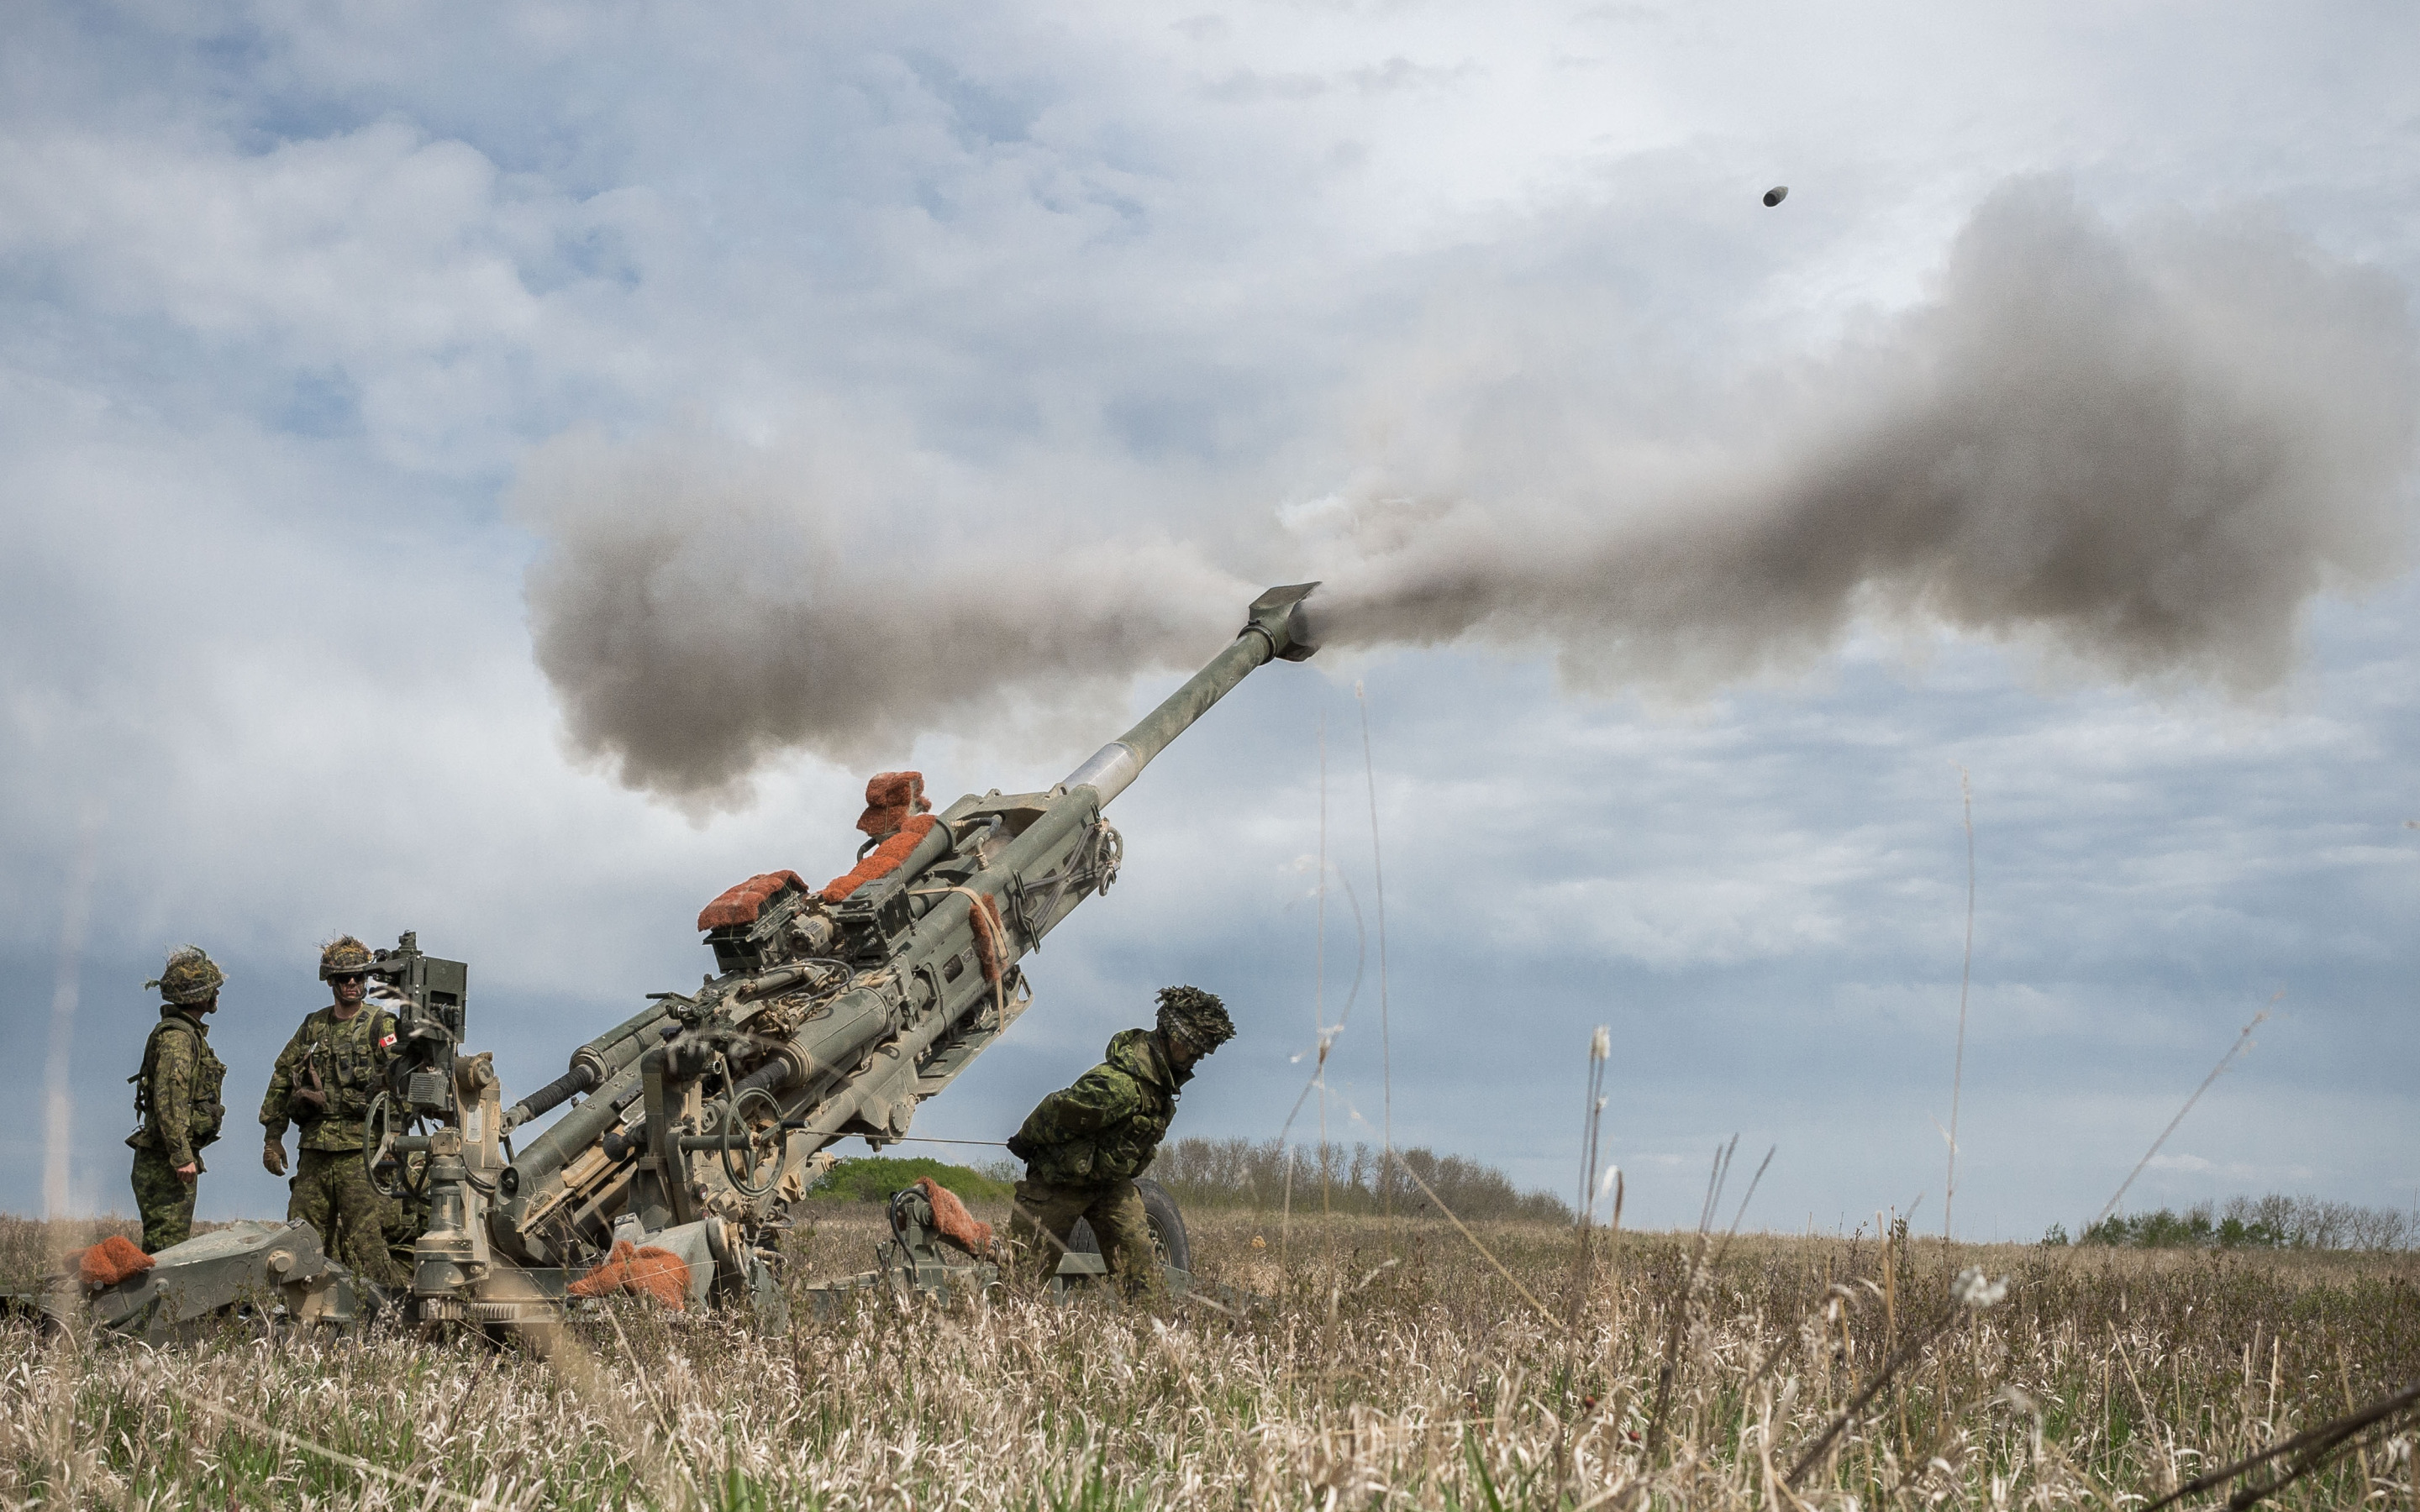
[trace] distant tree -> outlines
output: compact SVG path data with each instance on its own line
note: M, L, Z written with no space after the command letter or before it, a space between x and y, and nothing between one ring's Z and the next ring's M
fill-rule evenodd
M2304 1196L2272 1194L2259 1197L2233 1196L2220 1209L2206 1200L2180 1213L2167 1209L2130 1215L2115 1214L2086 1228L2077 1242L2089 1245L2155 1248L2284 1249L2385 1251L2410 1248L2420 1235L2412 1213ZM2064 1230L2053 1226L2063 1242Z
M1277 1140L1182 1138L1163 1146L1149 1174L1185 1203L1207 1208L1240 1207L1271 1211L1290 1201L1295 1211L1380 1212L1434 1213L1438 1201L1466 1220L1526 1220L1565 1224L1575 1221L1570 1206L1553 1194L1521 1192L1500 1170L1479 1162L1418 1148L1397 1150L1391 1159L1366 1144L1281 1147Z
M1010 1183L967 1167L928 1159L875 1156L841 1160L807 1192L811 1199L840 1201L883 1202L925 1176L967 1200L1005 1201L1011 1195Z

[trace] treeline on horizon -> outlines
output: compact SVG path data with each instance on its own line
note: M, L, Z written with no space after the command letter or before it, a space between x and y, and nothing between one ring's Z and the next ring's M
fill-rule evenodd
M1502 1171L1477 1161L1419 1148L1394 1150L1390 1163L1383 1151L1365 1143L1282 1146L1279 1140L1184 1138L1163 1145L1147 1173L1187 1207L1277 1211L1290 1203L1295 1212L1436 1214L1438 1202L1466 1221L1527 1221L1567 1224L1575 1222L1574 1209L1554 1194L1520 1191Z
M1464 1220L1510 1220L1571 1224L1572 1207L1549 1193L1521 1193L1502 1172L1482 1163L1419 1148L1396 1151L1391 1168L1377 1149L1364 1144L1294 1147L1291 1202L1297 1213L1327 1211L1351 1214L1435 1214L1436 1206L1420 1183ZM1163 1146L1146 1175L1164 1186L1187 1208L1275 1211L1287 1205L1288 1161L1278 1140L1182 1138ZM806 1195L814 1200L882 1202L925 1175L970 1201L1005 1201L1023 1170L1016 1161L994 1161L977 1169L930 1159L879 1155L841 1160Z
M2206 1200L2179 1212L2166 1208L2136 1214L2114 1214L2086 1228L2073 1242L2082 1245L2145 1248L2271 1249L2334 1251L2390 1251L2409 1249L2420 1242L2420 1218L2412 1212L2304 1196L2272 1194L2258 1197L2235 1196L2221 1206ZM2055 1246L2071 1242L2063 1227L2054 1225L2043 1242Z

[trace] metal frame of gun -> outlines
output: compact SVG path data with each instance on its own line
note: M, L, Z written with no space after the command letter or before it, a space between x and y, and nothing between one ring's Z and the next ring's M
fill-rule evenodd
M835 902L786 887L746 919L707 933L719 969L693 993L650 994L649 1007L573 1052L566 1074L506 1108L489 1055L463 1057L468 966L423 953L410 933L371 965L378 995L398 1023L385 1085L367 1109L364 1157L374 1185L428 1210L415 1250L409 1318L504 1329L551 1324L574 1278L627 1242L673 1253L687 1267L689 1302L750 1304L763 1327L786 1319L771 1240L809 1184L835 1162L830 1146L859 1136L876 1149L906 1135L918 1103L942 1091L1032 1004L1019 962L1088 897L1108 891L1123 861L1123 841L1101 813L1148 763L1254 670L1273 659L1304 660L1317 648L1301 609L1316 583L1263 593L1233 642L1142 719L1045 793L969 795L945 809L902 863ZM254 1226L162 1252L153 1272L87 1304L104 1326L158 1333L252 1295L301 1318L350 1323L358 1315L350 1281L302 1225ZM880 1271L809 1290L819 1309L870 1284L949 1290L991 1283L994 1267L933 1241L930 1215L898 1200ZM1162 1193L1154 1230L1183 1259L1183 1218ZM515 1151L508 1135L568 1103L569 1110ZM1070 1253L1062 1279L1099 1273L1097 1257Z
M411 1304L418 1319L509 1325L547 1318L574 1275L604 1259L620 1240L670 1251L689 1265L692 1300L751 1303L768 1326L783 1320L770 1240L808 1185L835 1162L830 1146L857 1136L877 1149L907 1134L917 1104L942 1090L1032 1003L1019 962L1087 898L1108 890L1123 859L1123 842L1101 812L1172 741L1252 671L1273 659L1303 660L1316 649L1301 608L1315 583L1271 589L1254 602L1234 641L1136 725L1045 793L969 795L947 807L902 864L834 903L792 887L766 901L754 918L708 932L719 969L693 993L653 994L648 1008L575 1051L564 1076L504 1109L485 1060L455 1062L454 1099L443 1128L392 1141L395 1155L424 1158L431 1222L417 1249ZM509 1155L503 1137L578 1098L568 1112Z

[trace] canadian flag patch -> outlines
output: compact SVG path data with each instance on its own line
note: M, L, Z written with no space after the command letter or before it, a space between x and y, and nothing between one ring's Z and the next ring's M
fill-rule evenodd
M391 1047L395 1042L396 1037L391 1033L379 1040L379 1046L382 1049Z

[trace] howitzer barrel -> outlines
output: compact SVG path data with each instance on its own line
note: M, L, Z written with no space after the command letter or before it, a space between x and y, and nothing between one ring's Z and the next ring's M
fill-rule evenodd
M1069 850L1147 764L1253 671L1272 659L1305 660L1316 648L1300 609L1316 583L1272 588L1255 600L1235 640L1138 723L1071 774L1007 848L958 886L923 890L920 930L926 944L907 950L908 973L919 949L955 955L959 934L995 928L973 918L979 896L1008 916L1011 925L998 935L999 965L1008 966L1078 902L1085 889L1041 888L1038 879L1074 866ZM876 995L855 991L843 996L829 1016L802 1026L778 1054L740 1081L736 1092L759 1088L790 1098L813 1084L813 1101L799 1107L810 1145L829 1144L853 1118L880 1128L903 1101L911 1105L920 1064L935 1046L964 1028L952 1012L936 1012L905 1026L893 1023ZM940 825L900 870L910 878L948 852L949 826ZM1016 891L1020 878L1035 894Z
M1129 785L1147 764L1254 670L1272 659L1304 660L1318 648L1301 609L1317 582L1271 588L1251 604L1247 623L1234 642L1121 737L1099 749L1063 781L1063 788L1093 787L1104 807Z

